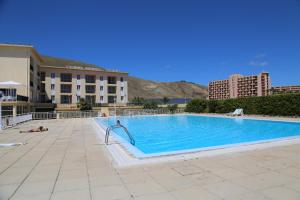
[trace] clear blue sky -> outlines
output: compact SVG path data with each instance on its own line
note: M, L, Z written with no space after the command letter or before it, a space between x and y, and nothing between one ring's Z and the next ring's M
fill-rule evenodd
M300 0L180 0L126 0L88 1L70 0L66 1L58 0L0 0L0 42L33 44L41 54L81 60L111 69L117 69L129 72L130 75L158 81L170 81L185 80L207 85L209 80L222 79L227 78L231 73L255 74L265 70L271 73L273 85L300 84Z

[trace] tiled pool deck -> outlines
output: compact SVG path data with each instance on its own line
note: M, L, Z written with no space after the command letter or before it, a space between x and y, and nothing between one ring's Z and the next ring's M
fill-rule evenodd
M199 199L203 200L220 199L242 199L246 200L275 199L285 200L300 199L300 144L292 144L284 146L267 148L195 159L167 162L153 165L143 165L125 168L118 168L104 144L97 137L91 119L70 119L66 120L32 121L15 128L3 131L0 135L0 143L23 142L28 143L22 146L0 148L0 199L28 199L32 200L55 199L74 200L97 199L106 200L117 199L121 200L132 199L144 200L148 199L163 200L175 199L180 200ZM19 130L33 128L40 125L48 127L50 131L43 133L30 133L18 134Z

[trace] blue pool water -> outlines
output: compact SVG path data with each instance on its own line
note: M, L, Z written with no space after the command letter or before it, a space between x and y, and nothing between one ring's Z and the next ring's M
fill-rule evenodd
M173 115L169 116L148 116L126 117L117 117L125 127L127 127L135 140L135 147L130 147L129 149L133 154L141 156L178 152L196 150L202 148L218 147L219 146L253 142L296 136L300 136L300 123L292 122L282 122L234 118L209 117L189 115ZM113 134L115 134L124 140L128 143L127 147L131 146L129 143L129 138L122 129L115 129ZM104 126L115 124L116 118L113 117L108 119L96 119L98 123Z

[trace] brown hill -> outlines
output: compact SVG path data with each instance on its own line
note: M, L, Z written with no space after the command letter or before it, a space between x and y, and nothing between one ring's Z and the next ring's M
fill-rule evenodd
M202 98L207 96L207 87L193 83L184 81L174 82L156 82L142 79L134 77L129 77L128 83L128 87L129 99L131 99L135 97L139 97L147 99L162 99L163 97L174 98ZM104 68L93 64L88 64L80 61L76 61L68 59L52 57L48 56L43 56L44 62L45 65L56 66L64 66L68 65L86 67L95 67L100 69L105 70Z
M141 97L147 99L160 99L164 97L173 98L203 98L207 96L207 87L193 83L184 81L174 82L156 82L133 77L129 77L128 83L129 91L128 90L129 95L129 99L131 99L135 97Z

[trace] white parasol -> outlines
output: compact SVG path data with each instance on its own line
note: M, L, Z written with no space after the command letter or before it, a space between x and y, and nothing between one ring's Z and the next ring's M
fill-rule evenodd
M18 82L12 81L6 81L4 82L0 82L0 87L10 88L10 89L14 87L20 86L24 86L24 85ZM1 101L2 103L2 98L0 98L0 132L2 128L2 108ZM12 93L10 90L10 94Z

